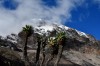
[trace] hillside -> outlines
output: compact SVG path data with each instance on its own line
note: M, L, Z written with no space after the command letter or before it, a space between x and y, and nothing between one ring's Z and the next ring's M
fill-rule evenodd
M33 27L33 31L32 35L28 38L28 45L27 43L28 51L27 49L29 61L31 66L35 66L34 64L35 60L36 50L38 46L37 43L37 38L38 36L42 36L43 41L47 39L49 38L47 37L55 38L57 34L57 33L62 32L64 32L66 37L67 37L65 41L65 45L63 49L64 49L62 55L61 59L58 65L59 66L100 66L100 41L96 40L93 36L77 30L63 25L53 24L48 24L44 22L40 22L37 26ZM25 38L25 34L24 36L23 32L19 32L17 36L17 34L13 34L6 36L8 37L2 37L1 35L0 40L0 62L1 60L0 65L2 66L1 64L5 64L5 66L24 66L23 55L22 56L23 52L23 39ZM44 49L45 55L46 55L45 59L45 63L44 61L43 65L44 66L47 59L48 59L50 52L49 54L48 44L47 44ZM54 64L57 57L56 54L53 59L48 63L48 66L50 65L53 66L53 64ZM40 59L38 62L38 66L42 58L42 50L41 48ZM17 55L18 57L15 56ZM11 62L14 61L16 62Z

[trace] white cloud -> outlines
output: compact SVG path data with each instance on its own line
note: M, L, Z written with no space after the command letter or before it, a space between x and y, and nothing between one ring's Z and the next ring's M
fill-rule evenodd
M4 1L2 0L0 2L0 35L4 35L3 36L10 34L11 32L16 33L18 33L23 25L28 24L35 25L38 20L36 19L44 19L49 22L63 23L65 19L66 20L68 20L66 21L70 20L71 15L70 11L71 13L71 9L72 10L83 3L85 1L83 0L57 0L58 6L55 7L55 6L52 8L50 8L42 4L42 0L14 0L19 3L19 4L16 10L9 10L2 7L1 8L1 3ZM33 19L35 20L32 20Z

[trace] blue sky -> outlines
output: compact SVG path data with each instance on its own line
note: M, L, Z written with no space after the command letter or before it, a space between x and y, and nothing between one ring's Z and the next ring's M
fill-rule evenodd
M77 10L73 10L72 13L72 19L71 17L72 22L70 22L67 24L65 25L71 26L69 27L76 28L78 30L80 30L87 33L92 35L96 37L98 39L100 39L100 6L98 4L94 4L94 3L90 1L86 2L88 3L88 7L87 4L84 4L84 6L78 7Z
M76 9L71 11L72 17L71 16L71 21L70 21L66 23L65 24L65 25L76 29L84 32L92 35L95 37L97 37L95 38L100 40L100 8L98 4L92 2L94 1L90 0L87 0L86 2L82 4L83 5L76 8ZM45 4L50 7L53 6L55 6L56 2L55 4L55 0L50 0L52 1L48 0L43 0L48 3Z
M39 15L40 18L44 18L44 19L51 19L51 17L53 17L54 16L54 18L56 18L57 20L56 20L52 18L52 21L60 21L61 18L61 21L63 20L64 22L63 24L65 24L67 26L71 27L71 28L74 28L76 29L92 35L95 36L97 39L100 40L100 35L99 34L100 34L100 4L98 2L100 2L99 0L98 0L98 2L94 2L97 1L97 0L81 0L79 1L79 0L76 0L76 1L72 0L73 2L71 2L71 0L68 1L68 0L65 1L66 3L63 2L60 2L60 3L63 3L61 4L62 5L62 7L64 7L64 8L61 8L59 7L59 2L57 2L57 0L41 0L42 2L39 2L39 3L42 3L42 6L44 7L45 10L44 11L46 11L46 12L50 12L50 14L47 15L47 14L43 15L47 17L44 17L40 15L41 13L40 12L43 11L43 10L40 8L41 10L39 12L37 11L37 13L35 13L36 15ZM13 14L15 14L15 13L19 13L19 14L16 15L19 15L20 13L18 12L19 10L18 9L19 9L19 5L21 2L17 2L17 0L3 0L3 2L0 5L1 8L5 9L3 11L7 11L3 13L7 13L8 14L8 13L11 13L10 15L7 16L11 16L11 18L13 17L11 15L13 10ZM33 7L29 9L29 11L26 10L27 12L25 12L25 14L24 13L22 14L23 15L22 17L23 17L21 20L24 19L24 20L29 18L34 18L34 16L31 16L32 13L32 11L35 12L35 10L34 9L32 10ZM31 12L31 13L28 14L30 16L26 17L27 14L27 12ZM28 4L29 7L34 6L34 5L30 5ZM36 5L38 4L38 2L33 2L33 3L36 3ZM7 18L8 20L11 21L11 20L9 20L10 19L10 17L9 18ZM37 6L37 8L39 8L40 6ZM53 11L58 13L53 13ZM84 1L84 2L80 2L80 1ZM38 16L36 17L35 18L38 18ZM21 1L24 1L24 0L21 0ZM30 1L33 1L33 0L30 0ZM62 5L64 3L65 5ZM17 11L14 13L14 11ZM64 12L64 13L61 13L61 12ZM38 11L39 9L37 9ZM60 11L62 9L62 11ZM64 9L66 10L64 11ZM0 12L2 12L2 10ZM15 18L13 20L15 20ZM65 4L68 3L68 4ZM24 8L26 5L25 5ZM58 10L58 11L55 11ZM36 14L39 13L39 14ZM19 16L16 16L19 17ZM16 18L19 19L19 18ZM11 24L13 25L12 23ZM69 7L67 8L67 7ZM52 14L50 15L50 14ZM57 15L55 16L55 15ZM64 0L63 1L64 1ZM73 2L74 2L74 3ZM67 6L66 5L67 5ZM45 6L45 7L44 6ZM65 6L66 6L66 7ZM59 7L59 8L58 7ZM36 9L36 8L35 8ZM47 11L46 10L47 10ZM66 12L65 11L66 11ZM22 13L22 12L21 12ZM24 15L23 14L24 14ZM34 14L33 14L34 15ZM15 16L15 15L14 15ZM51 16L52 15L52 16ZM59 15L60 15L60 16ZM31 17L30 17L31 16ZM41 17L40 16L41 16ZM59 16L59 17L58 16ZM5 17L4 17L5 18ZM20 20L19 20L20 21ZM7 25L8 25L8 24Z

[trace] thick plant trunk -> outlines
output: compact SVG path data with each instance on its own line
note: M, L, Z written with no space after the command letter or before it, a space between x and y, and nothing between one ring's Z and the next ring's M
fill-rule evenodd
M26 36L24 47L23 52L23 54L25 66L29 66L29 62L27 54L27 46L28 36Z
M45 50L46 42L46 38L45 40L42 44L42 49L41 54L42 52L42 58L40 66L43 66L45 59Z
M42 58L40 66L43 66L43 64L45 60L45 53L43 52L42 54Z
M54 55L50 55L46 63L45 62L45 66L48 66L48 64L54 57Z
M38 42L38 46L36 54L36 62L35 60L36 66L39 61L40 54L40 50L41 42Z
M57 58L55 63L54 66L58 66L58 64L61 58L63 50L63 46L61 45L59 45L59 48Z
M28 37L26 37L24 47L23 54L25 61L27 57L27 43Z

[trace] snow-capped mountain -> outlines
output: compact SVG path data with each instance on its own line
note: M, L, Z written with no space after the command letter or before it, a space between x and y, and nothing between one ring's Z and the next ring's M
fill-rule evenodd
M44 25L40 25L36 27L33 28L40 30L39 31L41 32L35 31L40 34L47 33L48 31L52 31L58 29L59 30L66 31L70 30L74 30L74 29L63 25L55 24L42 24ZM77 35L83 36L87 38L88 38L87 34L83 32L79 31L75 29L75 31L79 34Z
M69 44L73 43L71 42L73 41L78 42L77 45L79 42L79 45L86 43L88 43L85 45L92 45L90 44L94 45L92 44L98 44L98 41L92 36L83 32L77 30L63 25L59 24L53 24L55 23L51 24L53 23L49 24L45 22L41 22L36 26L34 27L33 25L33 32L34 32L32 36L29 38L28 43L28 47L31 48L36 47L34 46L36 43L35 38L36 40L37 35L43 35L55 37L56 35L56 33L61 32L65 32L67 37L69 41ZM19 41L18 44L22 45ZM71 46L71 45L68 46L72 47Z
M59 24L49 24L44 22L42 23L41 23L35 27L33 25L34 31L34 32L40 34L41 35L46 34L47 36L50 32L55 31L60 32L58 31L66 32L66 35L71 38L75 38L79 40L80 39L81 41L82 38L87 39L91 41L94 41L92 40L96 41L96 39L92 36L83 32L77 30L63 25ZM92 39L91 40L91 38L92 38Z
M87 42L88 41L89 42L96 43L97 41L94 37L90 35L85 33L72 28L59 24L53 23L55 24L51 23L52 24L44 22L40 22L39 24L38 22L38 25L34 27L33 25L33 30L34 32L30 39L30 44L32 45L34 41L32 40L36 38L37 37L32 37L36 35L34 34L40 34L41 35L45 34L47 36L51 34L49 33L53 33L54 36L56 33L57 32L61 32L59 31L65 32L67 37L71 39L75 39L81 42ZM18 35L14 34L10 34L12 35L9 35L6 37L7 41L12 42L14 44L16 44L17 43L19 39ZM1 37L2 40L5 40L5 38Z
M56 35L56 33L61 32L65 32L66 34L66 36L67 38L65 43L67 44L64 46L64 50L63 55L65 58L65 60L62 61L65 61L67 59L68 60L72 62L73 63L78 64L78 66L100 66L100 65L99 61L95 61L98 60L100 60L99 58L100 56L100 41L96 40L95 37L91 36L93 35L87 34L85 33L77 30L73 28L68 27L60 24L52 23L54 24L49 24L45 22L40 22L37 26L33 26L33 34L28 38L28 42L27 46L28 48L28 52L33 54L32 52L37 49L37 43L36 39L38 35L40 35L44 36L43 39L46 36L53 37L53 39ZM17 36L17 34L13 34L9 35L6 37L5 38L1 36L0 39L0 47L4 47L9 48L12 50L17 51L22 54L23 53L18 51L22 51L23 47L23 40L18 36L22 36L20 35L25 36L21 33L23 32L19 32ZM90 53L92 56L92 57L89 55ZM47 48L46 46L45 48ZM31 59L32 61L32 58Z

